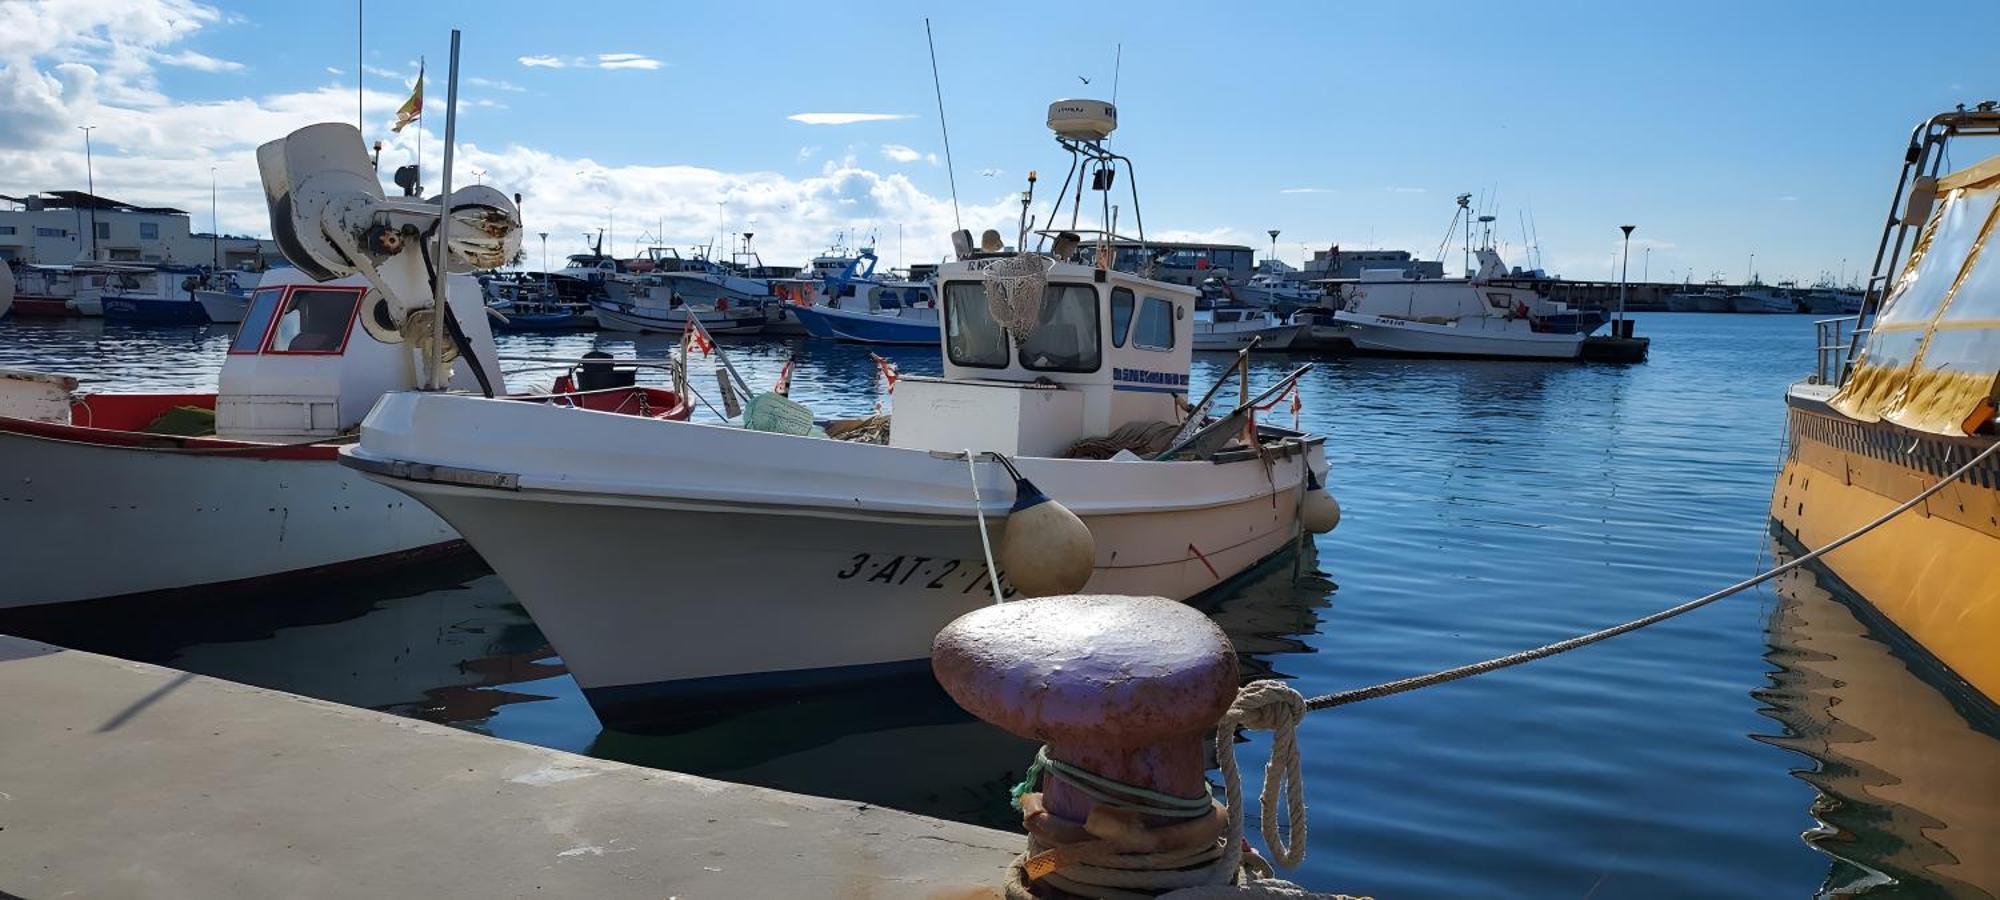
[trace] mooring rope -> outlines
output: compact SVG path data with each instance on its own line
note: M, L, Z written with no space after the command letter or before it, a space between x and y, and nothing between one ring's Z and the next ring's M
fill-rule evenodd
M1296 726L1309 712L1428 687L1559 654L1670 619L1755 586L1834 551L1909 511L2000 452L1996 442L1912 498L1822 547L1719 591L1626 623L1507 656L1360 689L1307 699L1283 681L1258 680L1243 686L1215 730L1216 759L1224 781L1224 804L1208 815L1193 808L1201 798L1174 797L1124 783L1050 758L1044 746L1015 796L1030 835L1029 848L1009 870L1005 889L1009 897L1033 897L1032 885L1043 882L1076 895L1102 898L1345 897L1312 892L1276 877L1269 864L1245 845L1242 782L1234 747L1239 729L1270 731L1274 736L1259 795L1261 837L1278 865L1291 868L1303 860L1309 835ZM1034 787L1043 773L1069 783L1099 802L1088 822L1078 823L1048 813ZM1138 816L1187 816L1171 826L1147 827ZM1205 830L1213 815L1223 816L1219 835Z
M986 566L990 589L996 606L1004 601L997 580L998 576L987 525L977 483L977 456L967 447L965 454L970 474L971 490Z
M1458 680L1554 655L1585 646L1675 617L1760 584L1832 552L1908 511L1958 480L2000 450L2000 442L1996 442L1918 494L1873 520L1821 547L1736 584L1668 609L1614 626L1532 649L1467 665L1363 688L1317 696L1307 701L1308 710L1321 710Z

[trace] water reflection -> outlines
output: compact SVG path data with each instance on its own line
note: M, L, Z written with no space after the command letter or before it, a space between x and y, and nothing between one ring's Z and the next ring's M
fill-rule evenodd
M1755 696L1768 705L1762 712L1784 725L1784 732L1757 739L1807 755L1814 764L1792 773L1819 792L1809 811L1819 826L1804 833L1803 840L1834 860L1819 893L1838 896L1877 890L1897 894L1993 897L2000 892L2000 855L1994 851L2000 825L2000 731L1975 727L1949 697L1916 674L1925 667L1908 661L1860 615L1804 567L1783 577L1768 623L1769 661L1779 669Z

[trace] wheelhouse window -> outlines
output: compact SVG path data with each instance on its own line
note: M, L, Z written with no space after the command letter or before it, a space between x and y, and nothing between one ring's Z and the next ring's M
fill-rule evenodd
M1135 307L1135 300L1133 292L1129 288L1119 287L1113 289L1111 304L1111 337L1114 347L1124 347Z
M1094 372L1100 367L1101 357L1097 293L1094 285L1062 284L1050 283L1044 290L1038 327L1018 349L1022 365L1030 370L1068 372Z
M281 306L266 351L272 353L338 353L343 349L362 296L362 291L300 288L292 291Z
M230 349L232 353L255 353L272 320L274 312L284 292L282 288L265 288L253 292Z
M1009 340L1004 330L990 315L987 295L983 284L976 282L949 283L945 289L946 305L946 347L948 357L953 364L970 367L1005 368L1009 363Z
M1132 339L1135 348L1151 350L1171 350L1174 346L1173 306L1169 300L1150 296L1144 299Z

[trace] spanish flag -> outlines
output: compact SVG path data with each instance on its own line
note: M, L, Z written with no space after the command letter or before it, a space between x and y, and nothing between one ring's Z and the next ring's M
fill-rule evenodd
M422 114L424 74L423 68L420 63L420 72L412 93L406 102L398 109L395 123L392 127L392 131L398 133L406 126L420 119Z

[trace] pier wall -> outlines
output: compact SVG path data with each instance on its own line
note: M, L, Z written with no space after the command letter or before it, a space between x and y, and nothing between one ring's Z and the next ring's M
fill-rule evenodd
M0 635L0 889L0 894L27 897L352 897L373 896L590 897L996 897L1004 869L1024 841L1017 835L854 803L791 794L582 757L438 725Z

